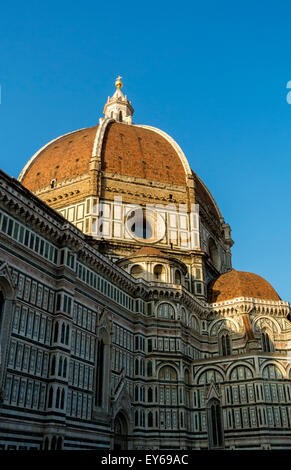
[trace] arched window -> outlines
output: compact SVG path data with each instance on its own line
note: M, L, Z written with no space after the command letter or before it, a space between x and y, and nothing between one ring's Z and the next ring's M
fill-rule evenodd
M141 359L140 362L140 375L143 376L145 375L145 363L144 359Z
M48 408L51 408L52 407L53 397L53 389L51 386L49 390L48 403Z
M70 332L69 325L67 325L66 330L66 345L70 344L69 343L69 334Z
M59 359L58 374L60 377L62 374L63 364L63 360L61 356Z
M55 374L55 370L56 362L55 356L52 357L51 368L51 375L54 375Z
M187 318L186 311L182 306L181 311L181 318L182 324L183 322L186 326L187 322Z
M135 426L138 426L139 424L139 413L137 409L135 412Z
M159 318L172 319L174 319L175 315L175 311L173 306L171 304L165 303L163 303L158 306L158 308L157 313Z
M56 322L54 332L54 342L57 342L58 340L59 325L58 322Z
M231 355L231 341L229 333L225 332L222 332L219 339L220 349L220 354L223 356L227 356Z
M64 343L65 341L65 323L62 323L61 336L61 343Z
M97 344L97 357L96 378L96 385L95 404L98 406L102 406L102 402L103 398L102 394L103 392L103 386L104 364L104 343L103 339L100 339Z
M153 427L153 413L150 411L148 414L148 427Z
M137 358L135 361L135 375L138 375L139 373L139 361Z
M63 409L64 409L65 394L65 390L63 389L62 388L61 397L60 408Z
M151 387L149 387L148 392L148 402L152 402L153 400L153 392Z
M67 371L67 358L64 359L63 373L63 377L66 377Z
M184 415L182 411L180 414L180 427L183 428L184 426Z
M59 408L60 404L60 388L57 389L56 400L56 408Z
M128 448L128 444L127 440L128 436L128 424L126 419L122 412L119 412L116 416L114 420L114 436L113 449L116 450L124 450Z
M139 348L139 338L137 335L135 338L135 349L138 350Z
M123 120L122 116L122 112L120 110L119 113L119 122L122 122Z
M155 265L153 273L155 282L156 281L165 282L166 276L166 271L164 266L160 264L156 264L158 265Z
M134 265L131 269L130 273L133 277L137 279L142 277L144 272L143 268L141 267L143 266L138 265Z
M181 273L177 268L175 271L175 276L174 280L175 284L179 284L180 286L181 282Z
M137 386L135 386L135 401L138 401L139 399L139 387Z
M153 371L152 365L152 361L148 361L147 364L147 375L148 377L152 377Z
M263 332L262 335L262 348L264 352L271 352L272 350L271 342L269 334L267 332Z
M216 399L212 399L208 404L208 424L209 446L211 448L221 448L223 445L223 435L222 420L220 402Z

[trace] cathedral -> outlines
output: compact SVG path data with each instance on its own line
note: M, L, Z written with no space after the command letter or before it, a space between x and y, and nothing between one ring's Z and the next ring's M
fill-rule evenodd
M175 449L196 450L219 449L291 449L291 335L290 306L265 279L253 273L232 269L231 250L233 243L230 226L224 219L214 198L202 180L191 168L181 148L170 136L158 128L133 123L133 105L123 93L121 77L117 77L115 94L107 100L99 124L62 135L42 147L27 163L16 180L0 170L0 449L96 450L101 449Z

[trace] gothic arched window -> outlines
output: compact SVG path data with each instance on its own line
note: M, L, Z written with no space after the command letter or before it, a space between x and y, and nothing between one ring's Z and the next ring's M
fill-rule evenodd
M58 340L59 325L57 321L55 325L54 336L54 342L57 342Z
M60 376L62 375L63 361L62 357L59 358L58 374Z
M135 426L138 426L139 422L139 415L138 411L139 410L135 411Z
M63 409L64 409L65 394L65 390L63 389L61 393L61 397L60 408Z
M96 387L95 404L98 406L102 406L103 383L104 367L104 343L103 339L102 339L98 341L97 348L97 357L96 378Z
M223 445L223 436L222 419L220 403L217 399L212 399L208 404L208 423L209 445L210 448L221 448Z
M67 371L67 358L64 359L63 373L63 377L66 377Z
M179 284L180 286L181 282L181 272L179 270L175 270L175 280L174 278L175 284Z
M56 408L59 408L60 404L60 389L58 386L56 397Z
M70 333L69 325L67 325L66 330L66 345L70 344L69 343L69 331Z
M223 332L220 336L219 340L220 346L220 354L223 356L227 356L231 355L231 341L229 333L225 332Z
M54 355L52 358L51 369L51 375L54 375L55 371L56 360Z
M147 364L147 376L150 377L153 375L152 361L148 361Z
M138 375L139 373L139 361L137 358L135 361L135 375Z
M153 413L150 411L148 414L148 427L153 427Z
M262 335L262 348L264 352L271 352L272 350L270 337L268 333L267 332L263 332Z
M144 359L141 359L140 364L140 375L143 376L145 375L145 363Z
M48 402L48 408L51 408L52 407L53 395L53 388L51 387L49 391Z
M61 336L61 343L64 343L65 341L65 325L66 324L62 323Z
M148 390L148 402L152 402L153 400L153 392L151 386Z
M135 386L135 401L138 401L139 399L139 390L138 386Z

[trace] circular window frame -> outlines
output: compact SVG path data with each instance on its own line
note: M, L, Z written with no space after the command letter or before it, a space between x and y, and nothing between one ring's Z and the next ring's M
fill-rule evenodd
M148 244L154 244L159 242L165 237L166 233L166 226L164 221L162 217L158 212L151 209L145 208L139 206L135 208L131 208L128 212L125 217L125 231L130 237L136 241L142 242ZM150 227L152 232L152 236L147 238L140 237L133 232L130 225L131 214L141 210L143 211L143 218L145 218L146 222ZM159 222L163 225L164 229L162 234L158 238L156 234L157 230L157 225Z

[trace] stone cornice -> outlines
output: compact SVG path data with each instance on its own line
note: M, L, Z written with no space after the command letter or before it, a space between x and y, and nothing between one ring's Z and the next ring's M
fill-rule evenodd
M290 311L290 305L288 301L280 301L260 299L249 297L241 297L217 303L208 304L212 311L219 313L225 312L229 315L241 313L264 313L268 315L277 315L286 316Z

